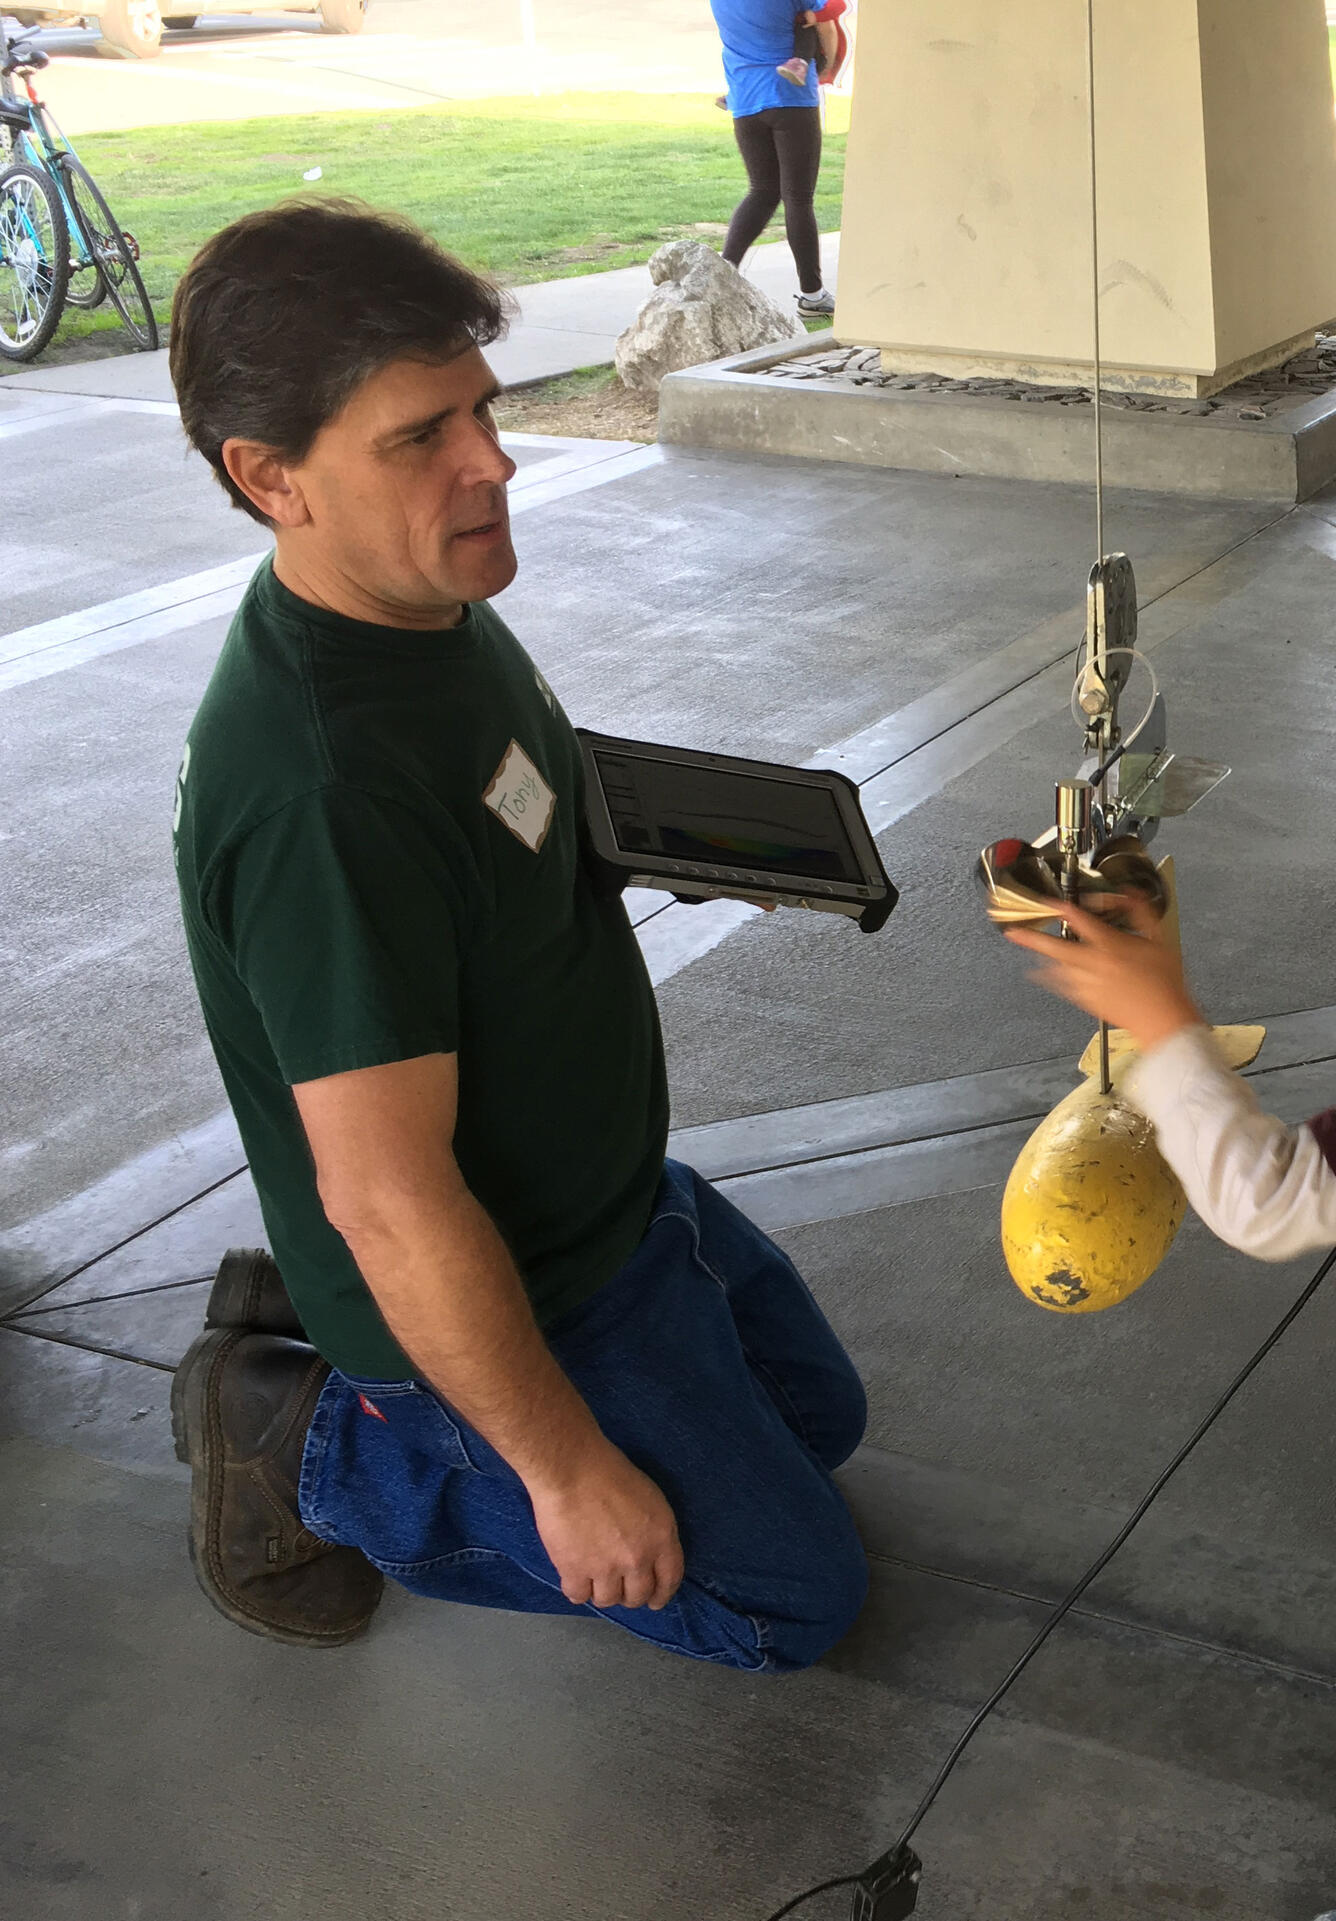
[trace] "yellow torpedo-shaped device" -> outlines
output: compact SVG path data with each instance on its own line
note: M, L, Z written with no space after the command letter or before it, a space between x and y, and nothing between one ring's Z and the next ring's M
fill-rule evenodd
M1136 1055L1129 1038L1115 1030L1110 1037L1111 1091L1101 1092L1099 1042L1094 1040L1079 1063L1087 1078L1040 1123L1025 1145L1009 1177L1002 1201L1002 1244L1009 1271L1021 1291L1036 1304L1060 1312L1089 1312L1116 1305L1135 1291L1154 1273L1171 1247L1188 1205L1181 1185L1157 1149L1153 1128L1120 1092L1120 1081ZM1241 1067L1255 1058L1266 1035L1263 1027L1216 1028L1216 1041L1230 1066Z

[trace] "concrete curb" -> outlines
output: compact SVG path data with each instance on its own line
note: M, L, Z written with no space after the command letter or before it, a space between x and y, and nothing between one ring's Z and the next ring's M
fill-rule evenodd
M1023 402L987 395L917 391L899 392L769 375L769 368L839 345L833 333L820 333L794 348L784 342L665 377L660 390L660 442L752 454L773 454L950 474L1087 484L1093 479L1092 420L1090 409ZM1305 500L1336 476L1336 396L1305 401L1265 421L1105 410L1105 477L1117 487L1222 498Z

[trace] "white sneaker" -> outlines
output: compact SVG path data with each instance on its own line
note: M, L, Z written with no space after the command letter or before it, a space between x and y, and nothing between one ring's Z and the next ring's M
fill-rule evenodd
M813 294L801 293L796 297L799 315L826 316L833 315L835 310L835 296L823 287Z

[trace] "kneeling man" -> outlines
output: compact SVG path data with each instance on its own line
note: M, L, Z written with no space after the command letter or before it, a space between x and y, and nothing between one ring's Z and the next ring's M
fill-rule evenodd
M185 928L205 1020L245 1145L275 1259L226 1262L172 1394L178 1447L193 1469L191 1551L204 1592L239 1626L292 1643L334 1646L366 1627L386 1574L423 1596L529 1612L597 1614L664 1649L750 1671L809 1666L847 1630L865 1597L866 1561L832 1472L860 1441L866 1408L856 1373L789 1259L690 1168L665 1160L668 1103L656 1004L624 907L593 887L581 862L582 770L573 731L542 676L487 602L515 576L505 488L514 471L491 418L497 386L482 352L503 327L501 296L406 223L344 202L294 203L242 219L208 242L177 289L170 357L185 430L237 506L274 531L275 549L251 581L189 735L178 785L174 837Z

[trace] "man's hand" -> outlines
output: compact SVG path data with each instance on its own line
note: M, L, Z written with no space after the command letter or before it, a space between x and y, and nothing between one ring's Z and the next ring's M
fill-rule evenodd
M1203 1019L1185 984L1180 956L1144 900L1129 896L1122 904L1135 931L1127 933L1080 909L1064 906L1060 916L1077 938L1065 940L1022 929L1010 929L1005 936L1013 944L1042 957L1043 963L1030 978L1095 1017L1127 1031L1143 1052Z
M673 1512L662 1492L617 1449L606 1443L584 1471L557 1484L528 1482L538 1533L558 1573L565 1598L576 1605L664 1608L680 1585L685 1567Z

